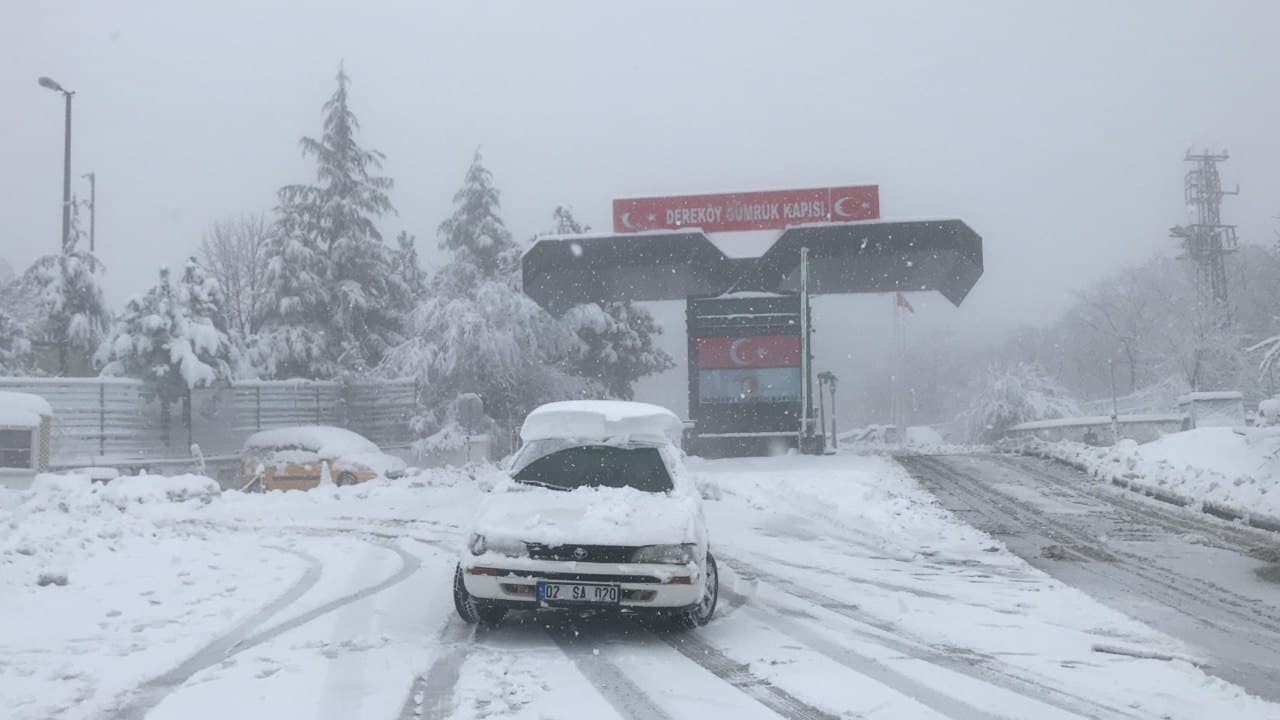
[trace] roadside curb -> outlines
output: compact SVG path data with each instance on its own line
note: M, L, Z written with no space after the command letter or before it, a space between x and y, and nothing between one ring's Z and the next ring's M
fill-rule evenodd
M1108 481L1112 485L1162 502L1202 513L1230 522L1237 522L1259 530L1280 534L1280 519L1264 513L1256 513L1237 507L1209 500L1201 500L1136 481L1138 476L1123 476L1111 475L1103 471L1096 471L1083 463L1060 457L1049 451L1023 447L1005 449L1012 454L1046 459L1076 470L1096 479Z

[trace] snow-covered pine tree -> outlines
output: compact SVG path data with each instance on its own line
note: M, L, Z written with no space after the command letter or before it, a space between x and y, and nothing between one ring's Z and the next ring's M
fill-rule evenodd
M611 397L630 400L634 397L633 386L639 378L674 368L674 361L667 352L657 347L654 338L662 332L649 311L628 301L614 301L605 303L580 305L567 312L563 320L584 344L584 348L574 362L575 373L599 383ZM558 205L552 214L555 224L554 235L583 234L591 229L575 219L570 208Z
M500 216L500 193L494 185L491 172L485 166L478 147L464 178L464 184L453 197L454 213L440 225L438 231L441 248L452 252L456 261L475 267L483 278L493 278L515 271L518 248Z
M409 339L391 352L379 370L388 377L417 377L424 389L419 413L412 422L417 432L427 437L447 428L449 405L462 393L476 393L482 398L487 415L509 432L535 406L551 400L599 395L600 387L572 373L572 360L582 352L582 344L564 323L552 317L518 289L517 250L498 213L498 192L477 154L462 189L455 196L455 213L440 228L441 245L453 253L452 261L436 272L410 318Z
M175 289L167 267L160 270L158 283L144 294L130 300L114 326L111 335L100 348L97 356L103 375L135 377L146 382L165 408L188 395L190 390L211 385L228 377L231 347L228 336L214 324L220 290L195 262L191 261L186 266L179 284Z
M82 234L79 223L79 205L73 202L70 230L60 253L41 257L28 269L21 281L30 291L37 311L31 338L57 346L60 374L68 373L70 355L76 352L90 356L98 346L107 329L110 318L96 274L103 270L95 255L80 249Z
M220 285L195 258L191 256L186 263L181 280L177 289L179 314L175 339L180 360L179 368L189 389L210 385L217 381L229 378L234 349L227 332L224 309L225 295Z
M416 247L416 238L405 231L401 231L396 240L396 246L393 257L393 267L397 278L403 290L403 295L401 299L406 307L411 308L423 294L426 290L428 277L421 264Z
M272 302L264 330L255 347L266 372L279 377L331 377L343 371L363 371L379 362L389 347L400 341L401 318L396 307L397 287L392 269L392 255L377 228L377 220L394 210L388 194L394 181L378 174L384 157L379 151L362 148L355 139L360 125L348 102L349 78L340 66L335 94L323 105L323 133L319 139L304 137L301 142L303 155L316 159L316 184L286 186L279 191L279 204L268 266L268 285Z

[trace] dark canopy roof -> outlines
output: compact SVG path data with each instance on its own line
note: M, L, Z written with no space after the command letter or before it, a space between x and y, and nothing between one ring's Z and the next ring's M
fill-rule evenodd
M936 290L958 306L983 273L981 238L961 220L927 220L923 221L874 221L809 225L786 229L761 258L729 259L699 230L609 235L556 236L539 239L522 260L524 292L555 315L580 303L616 300L668 300L719 295L729 291L797 292L800 249L808 246L811 260L810 289L817 294Z

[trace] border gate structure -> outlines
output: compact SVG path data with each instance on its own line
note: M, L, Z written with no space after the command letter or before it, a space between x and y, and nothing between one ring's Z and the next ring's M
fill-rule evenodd
M578 304L613 301L685 300L688 332L690 418L693 426L685 435L691 451L707 455L765 454L779 445L821 452L822 442L812 410L809 295L937 291L958 307L983 273L982 238L960 219L894 221L879 219L879 191L877 185L614 200L614 232L542 237L522 256L523 292L553 315L560 315ZM776 240L758 257L730 257L708 236L742 231L777 232Z

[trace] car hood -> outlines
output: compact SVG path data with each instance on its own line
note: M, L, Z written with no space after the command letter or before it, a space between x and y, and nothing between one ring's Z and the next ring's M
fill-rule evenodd
M475 524L475 531L486 536L546 544L642 545L692 543L702 541L701 514L697 498L676 493L650 493L628 488L583 488L568 492L516 485L496 492L483 503Z

